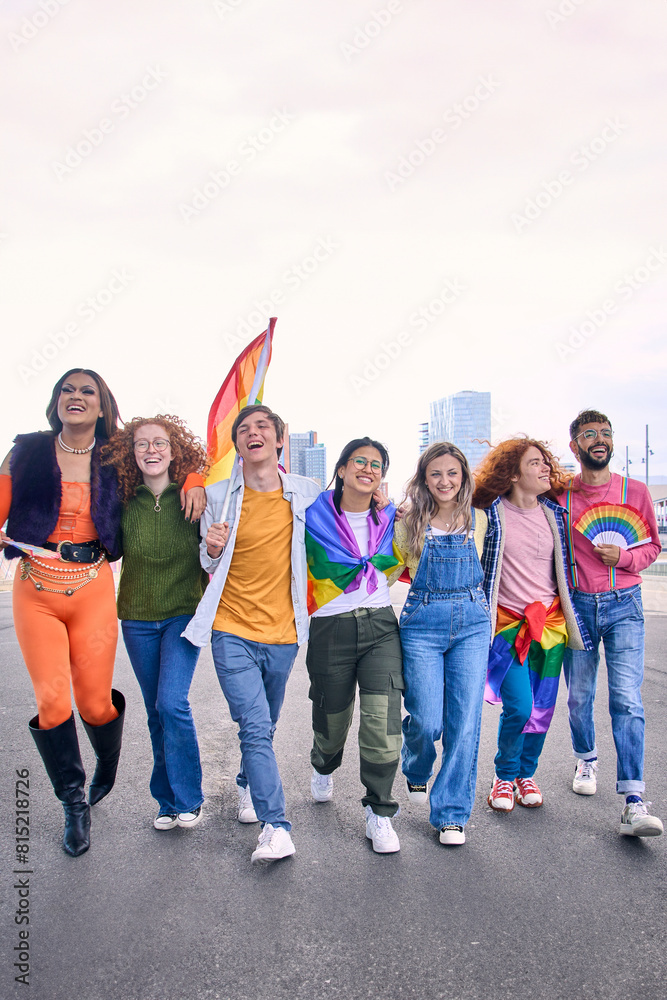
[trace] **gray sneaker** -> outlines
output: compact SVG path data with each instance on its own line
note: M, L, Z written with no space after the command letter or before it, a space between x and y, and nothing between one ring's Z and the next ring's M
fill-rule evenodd
M658 836L663 833L663 823L659 818L649 814L647 807L651 806L651 802L645 803L640 801L626 804L621 817L620 834L641 837Z

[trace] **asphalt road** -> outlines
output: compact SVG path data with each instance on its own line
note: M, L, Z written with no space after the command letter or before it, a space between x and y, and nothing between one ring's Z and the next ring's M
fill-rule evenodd
M115 683L128 697L126 736L117 785L111 795L93 809L92 849L76 860L61 851L62 815L26 727L35 703L11 624L11 594L0 594L2 761L0 824L1 904L0 994L4 997L33 995L41 1000L201 1000L278 1000L446 998L450 1000L614 1000L631 996L667 998L665 907L667 837L644 840L618 836L621 799L614 793L615 759L603 683L599 691L597 719L600 766L597 795L586 799L570 792L573 769L563 690L537 775L545 797L544 808L497 815L485 803L493 768L498 709L485 705L477 798L464 848L443 848L428 823L426 809L409 804L399 776L396 788L402 811L394 823L403 847L398 855L376 856L365 837L354 730L336 783L333 803L314 805L309 794L310 714L303 649L291 679L275 742L297 849L295 857L259 869L249 864L259 828L239 825L235 818L238 739L216 680L209 649L202 654L191 693L204 765L205 818L195 830L157 833L151 826L156 807L147 789L151 757L143 704L121 640ZM647 615L647 664L644 695L647 720L645 781L655 812L667 821L666 698L667 615ZM16 877L14 816L17 769L30 771L30 867ZM17 958L29 951L29 990L15 980ZM29 878L29 926L14 922L25 903L25 878ZM79 732L86 765L92 767L92 751Z

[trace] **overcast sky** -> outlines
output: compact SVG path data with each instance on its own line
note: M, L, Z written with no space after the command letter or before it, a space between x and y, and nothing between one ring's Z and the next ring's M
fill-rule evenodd
M316 429L332 461L347 439L369 433L390 447L390 489L397 494L418 458L417 430L433 399L464 389L492 391L494 440L522 431L548 440L565 455L568 424L581 407L593 406L609 413L615 426L619 471L629 445L633 476L642 477L645 423L651 427L651 473L667 475L664 409L666 356L667 246L665 179L667 4L618 0L398 0L272 3L267 0L95 0L7 1L0 16L5 107L1 238L4 357L2 447L7 450L15 433L45 427L44 409L54 382L67 367L92 367L107 379L125 417L176 411L203 436L208 408L236 354L265 327L269 314L278 317L265 399L297 431Z

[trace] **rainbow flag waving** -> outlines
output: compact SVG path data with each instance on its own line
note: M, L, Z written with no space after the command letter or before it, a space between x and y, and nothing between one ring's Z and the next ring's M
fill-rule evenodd
M533 701L532 711L522 733L547 733L555 709L561 668L568 635L565 620L557 597L548 610L540 601L527 606L522 616L499 605L495 637L490 651L484 700L495 705L502 701L500 690L503 681L512 663L517 660L523 664L527 659Z
M363 579L367 580L368 593L373 593L377 588L377 571L386 573L402 564L403 560L392 540L396 507L390 503L381 511L377 511L378 525L369 515L369 557L362 556L353 531L345 515L338 514L333 502L333 490L321 494L307 510L305 538L308 573L308 614L312 613L342 593L349 593L358 590Z
M230 432L235 419L244 406L262 402L265 376L271 358L273 334L276 321L275 317L270 319L267 329L248 345L235 361L216 396L209 412L207 432L207 448L210 471L206 481L207 486L230 477L236 455Z

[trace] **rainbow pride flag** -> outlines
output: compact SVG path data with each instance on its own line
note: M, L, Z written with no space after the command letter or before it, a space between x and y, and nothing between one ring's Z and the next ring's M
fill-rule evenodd
M500 691L503 680L513 662L527 663L533 699L533 709L522 733L547 733L555 709L560 675L564 653L568 638L567 630L559 599L556 598L548 611L540 601L527 606L522 616L499 605L495 637L490 651L484 700L495 705L502 702Z
M270 319L267 329L250 343L236 359L215 398L209 412L207 432L207 448L210 471L206 480L206 486L230 477L236 456L236 452L231 437L231 431L235 418L244 406L262 402L265 376L271 359L273 333L276 321L275 317Z
M393 542L393 532L396 507L391 503L378 513L378 525L369 515L369 557L362 556L353 531L345 515L338 514L333 503L333 490L322 493L307 510L305 538L308 573L308 614L312 613L342 593L350 593L358 590L363 579L367 580L368 593L373 593L377 588L377 571L386 573L403 564L403 559Z
M33 556L36 558L44 558L54 560L61 561L61 557L60 553L31 543L25 543L6 538L6 542L19 549L27 556Z

